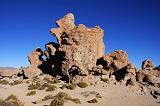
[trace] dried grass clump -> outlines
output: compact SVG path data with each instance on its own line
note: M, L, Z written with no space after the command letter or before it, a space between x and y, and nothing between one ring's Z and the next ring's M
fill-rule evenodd
M8 84L12 86L17 85L22 83L22 81L16 80L12 83L10 83Z
M51 99L53 99L50 105L51 106L63 106L65 101L65 100L69 100L75 103L80 104L81 103L79 99L78 98L72 99L74 98L70 98L72 97L66 93L62 92L60 92Z
M65 84L61 87L62 89L66 88L72 90L74 90L75 89L77 85L75 84Z
M24 106L24 104L19 100L18 99L15 95L12 94L10 95L5 99L0 99L0 106Z
M31 96L36 94L36 91L31 91L26 94L27 96Z
M48 94L50 95L45 96L42 100L42 101L46 101L50 99L53 99L54 97L55 96Z
M47 76L43 78L43 80L49 83L51 79L51 78Z
M51 91L55 91L57 87L53 85L48 85L47 89L45 90L50 92Z
M51 102L50 106L63 106L64 104L64 100L62 99L60 99L56 97L55 96Z
M85 88L89 85L87 83L83 82L79 82L78 85L80 88Z
M4 85L8 85L10 83L6 80L0 80L0 84Z
M102 78L101 80L106 83L110 82L109 81L109 79L107 78Z
M33 83L28 86L28 90L32 90L37 89L41 86L39 83L35 83L34 85Z

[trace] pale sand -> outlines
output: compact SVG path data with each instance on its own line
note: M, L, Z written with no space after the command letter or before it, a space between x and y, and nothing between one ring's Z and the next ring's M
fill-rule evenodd
M17 96L25 105L26 106L40 106L49 105L51 101L52 100L44 101L46 102L41 102L37 104L35 104L31 103L37 100L40 100L45 96L49 94L55 95L59 92L61 91L69 94L74 98L78 98L81 100L81 104L76 104L70 101L66 101L64 105L65 106L160 106L160 98L156 99L154 98L149 94L144 94L136 90L130 88L123 85L119 85L109 84L102 82L97 83L99 84L89 86L86 88L81 88L77 87L75 90L71 90L65 89L61 90L59 87L56 91L51 92L47 92L44 90L36 90L36 95L32 96L26 96L26 93L30 91L26 89L29 84L23 83L18 85L12 86L7 85L7 86L0 85L0 97L2 97L4 98L11 94L13 94ZM86 101L96 98L93 94L89 97L83 97L81 94L81 92L85 92L86 91L95 91L99 93L103 97L101 98L97 98L98 102L99 103L87 103ZM60 84L55 85L58 87L62 85Z

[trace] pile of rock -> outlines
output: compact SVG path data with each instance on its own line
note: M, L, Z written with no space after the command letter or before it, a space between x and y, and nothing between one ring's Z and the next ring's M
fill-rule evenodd
M104 50L105 46L103 40L104 32L98 25L93 28L88 28L84 25L80 23L77 27L74 22L74 18L73 14L69 13L61 19L55 22L59 28L52 28L50 32L57 38L57 43L51 42L45 45L46 50L42 51L40 48L36 48L28 57L29 61L31 65L23 70L25 77L32 78L41 74L42 72L51 74L53 76L61 76L65 80L72 83L85 82L92 83L95 79L94 75L98 75L102 77L108 78L115 78L115 81L119 82L123 82L127 85L134 85L138 83L136 82L142 83L146 83L154 85L155 84L160 83L160 66L155 68L154 67L152 61L148 60L143 61L141 70L137 71L136 67L131 63L129 63L128 55L125 51L121 50L114 51L113 53L108 54L104 54ZM46 59L41 58L45 55Z

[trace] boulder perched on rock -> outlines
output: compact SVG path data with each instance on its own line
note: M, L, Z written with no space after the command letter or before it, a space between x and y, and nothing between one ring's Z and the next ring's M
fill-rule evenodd
M43 60L42 55L43 57L43 51L39 48L38 47L30 53L28 57L28 59L31 65L34 66L40 66L42 64Z
M98 64L102 64L105 70L106 69L110 66L115 70L118 70L123 68L127 66L128 64L128 55L125 51L119 50L112 52L111 54L103 55L103 57L98 60Z
M141 65L142 69L153 69L154 67L153 62L150 60L144 60L142 63L142 67Z
M126 68L127 73L124 78L124 80L126 84L135 85L136 83L136 71L137 73L135 65L130 63L130 64L127 65Z
M80 24L81 25L76 26L74 22L74 18L73 14L69 13L61 19L56 22L58 26L58 28L55 28L51 29L51 33L56 36L59 46L58 51L62 53L63 53L63 57L61 67L63 74L70 76L71 73L75 75L88 75L90 70L95 66L96 66L97 59L103 56L104 52L103 53L104 49L103 37L104 33L102 29L101 28L97 26L93 28L88 28L84 25Z
M112 67L117 70L121 69L128 65L128 55L125 51L121 50L118 50L110 54L111 55L109 56L113 58L113 62L111 64Z

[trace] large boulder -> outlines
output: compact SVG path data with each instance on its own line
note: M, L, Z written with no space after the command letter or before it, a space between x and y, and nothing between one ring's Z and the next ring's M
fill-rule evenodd
M136 80L136 71L137 73L135 65L131 63L129 63L126 67L127 74L125 75L124 80L127 86L128 84L132 85L135 85L137 81Z
M141 65L142 69L153 69L154 67L153 62L150 60L144 60L142 63L142 67Z
M101 28L97 26L93 28L88 28L84 25L81 24L77 26L74 23L74 18L73 14L69 13L61 19L56 22L58 26L58 28L52 28L51 31L52 34L55 35L58 41L59 46L58 51L62 53L63 54L62 58L63 57L61 65L61 68L64 75L70 76L72 72L72 75L88 75L90 70L95 66L96 66L97 59L103 56L104 47L103 38L104 33L102 29Z
M147 83L152 85L158 83L160 83L160 71L151 69L150 70L146 69L144 69L137 72L137 77L136 78L138 82L143 83Z
M40 66L42 64L43 60L42 55L43 57L43 51L38 47L30 53L28 57L28 59L30 63L30 65L35 66Z
M31 52L28 57L29 63L30 61L30 66L26 68L23 69L24 73L24 76L28 78L32 78L40 75L42 72L39 68L39 65L40 67L43 63L43 59L42 57L43 55L43 51L39 48L37 48Z
M111 67L115 70L119 70L127 66L128 64L128 55L125 51L121 50L118 50L111 53L112 54L103 55L103 57L98 60L98 64L99 64L103 65L104 69L108 69L108 67Z
M128 55L125 51L121 50L116 50L118 51L114 51L114 52L110 54L110 58L111 56L113 58L113 62L111 64L112 67L117 70L121 69L127 66L128 64Z

